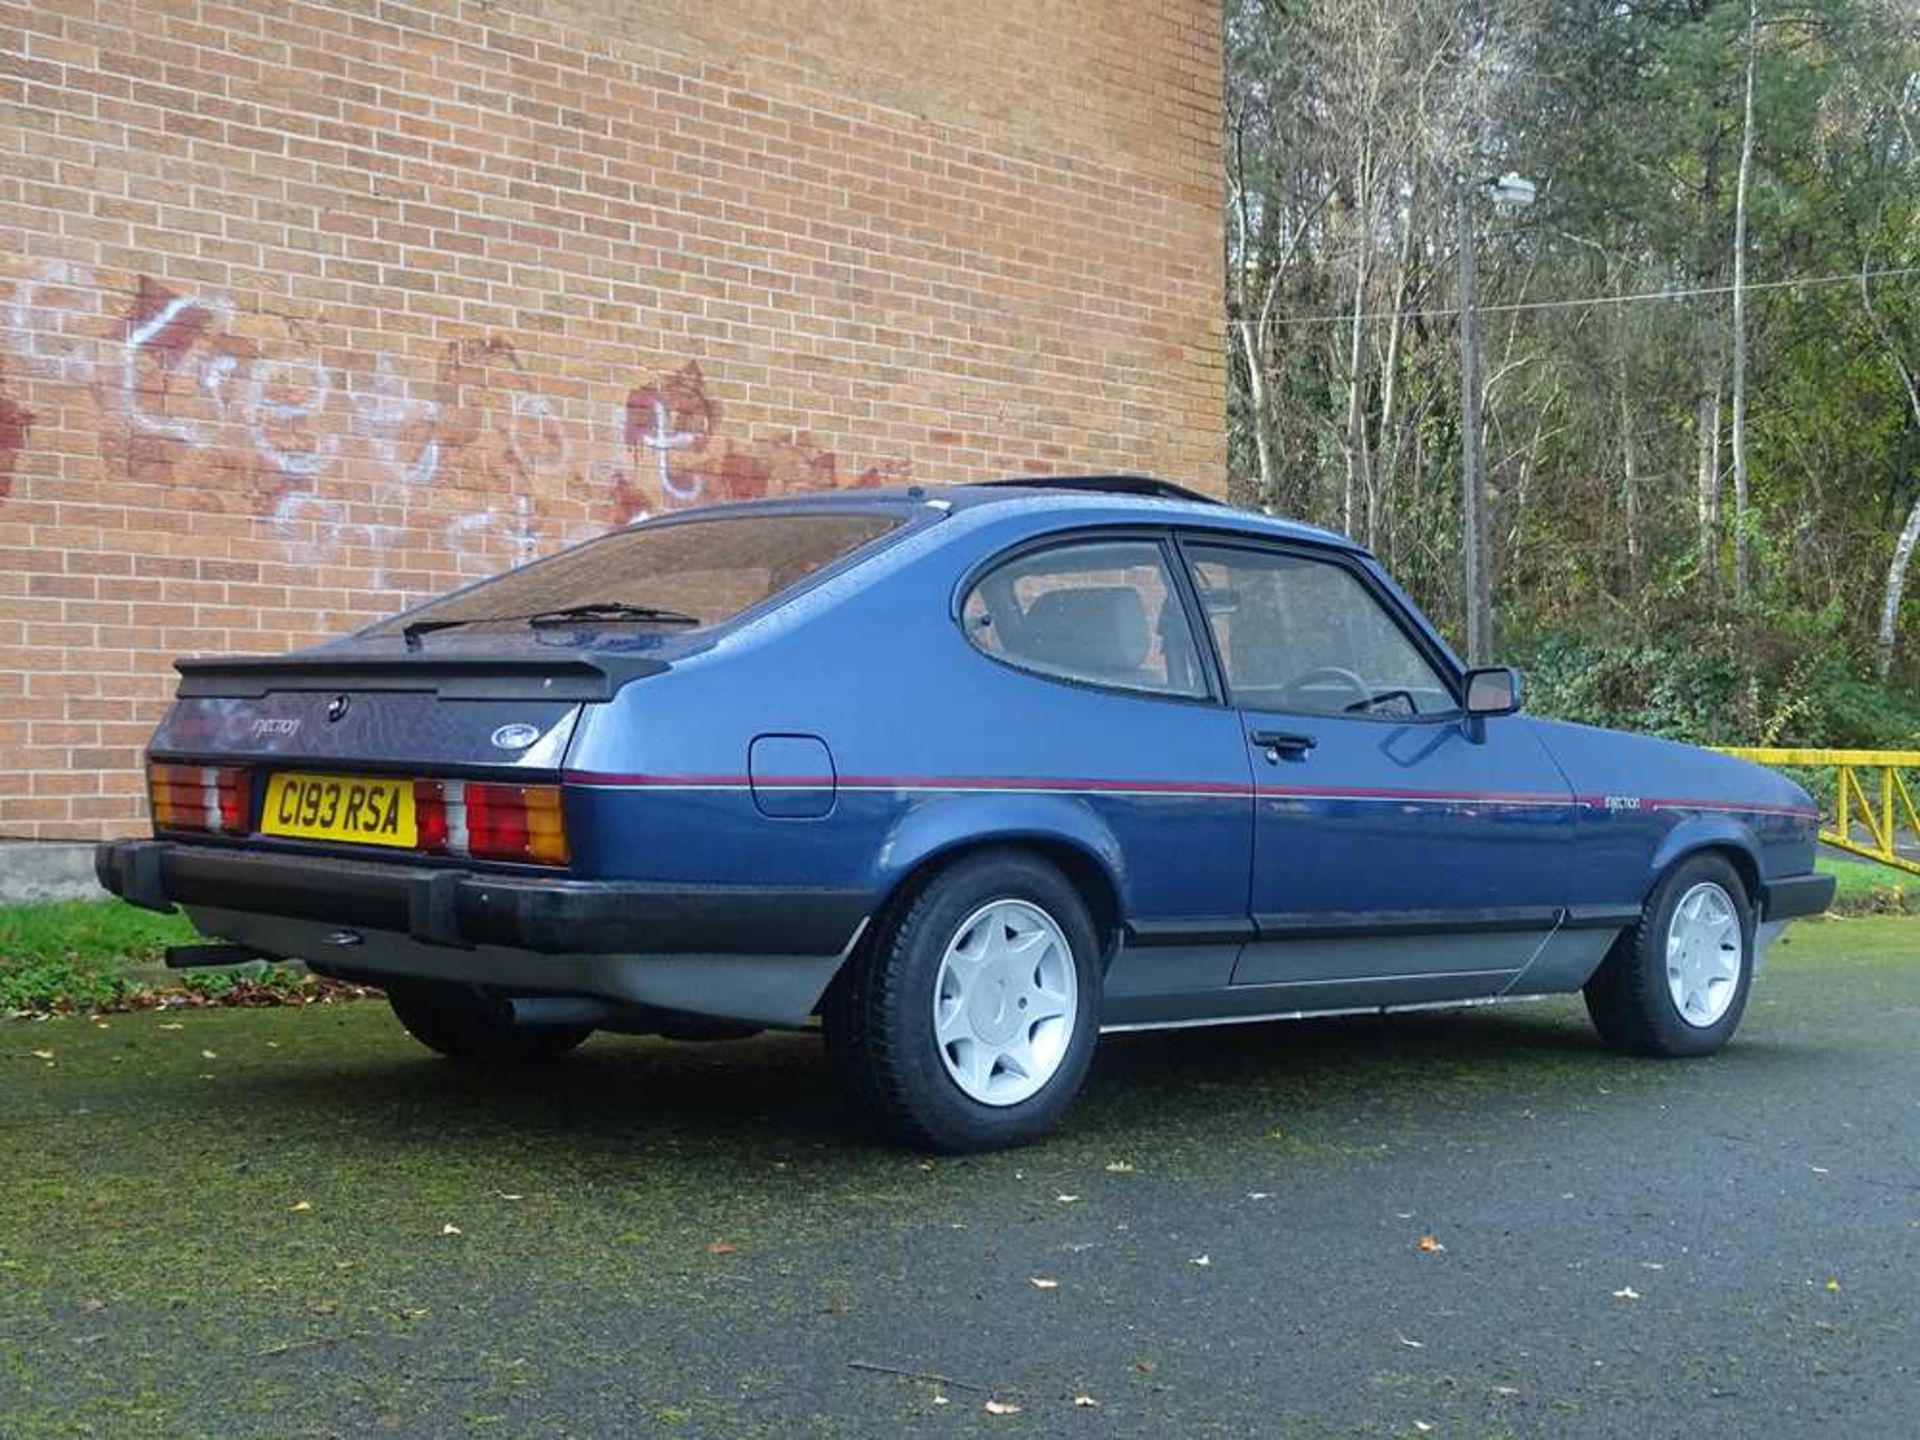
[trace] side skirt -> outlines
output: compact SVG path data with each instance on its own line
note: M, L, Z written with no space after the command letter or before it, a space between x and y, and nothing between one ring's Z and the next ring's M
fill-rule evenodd
M1463 1010L1544 1000L1553 996L1542 994L1483 996L1475 998L1327 1009L1300 1009L1257 1014L1240 1014L1184 1019L1135 1021L1101 1025L1101 1034L1181 1029L1353 1016L1380 1015L1427 1011Z

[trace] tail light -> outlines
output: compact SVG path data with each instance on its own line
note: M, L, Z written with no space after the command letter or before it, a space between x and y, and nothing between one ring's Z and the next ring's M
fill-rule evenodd
M416 780L415 801L419 848L430 853L484 859L566 866L571 858L561 808L561 788L553 785L519 785L484 782Z
M245 767L198 766L157 763L149 766L148 781L153 824L156 830L182 830L231 835L247 834L251 827L251 771Z

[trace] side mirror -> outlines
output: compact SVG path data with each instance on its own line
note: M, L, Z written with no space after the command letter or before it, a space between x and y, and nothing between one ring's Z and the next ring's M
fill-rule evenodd
M1465 678L1465 713L1470 717L1502 716L1518 712L1522 707L1523 685L1520 674L1509 666L1494 666L1469 670Z

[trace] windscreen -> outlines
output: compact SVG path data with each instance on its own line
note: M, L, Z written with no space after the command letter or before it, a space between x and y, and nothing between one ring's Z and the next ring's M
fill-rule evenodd
M532 617L581 606L613 605L656 608L692 617L704 626L719 623L790 588L898 526L902 517L870 512L739 515L639 527L618 532L507 573L379 623L363 632L372 636L399 635L406 626L424 622L455 623L480 629L519 626Z

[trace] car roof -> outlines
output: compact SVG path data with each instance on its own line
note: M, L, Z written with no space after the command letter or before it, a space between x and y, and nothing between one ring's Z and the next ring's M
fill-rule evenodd
M1214 498L1150 476L1121 474L1016 477L981 483L915 484L866 489L822 491L673 512L653 518L673 519L720 512L772 509L788 512L919 509L930 505L950 512L991 510L1024 512L1036 520L1054 514L1077 522L1182 524L1313 543L1353 551L1363 548L1344 535L1306 524L1231 506Z

